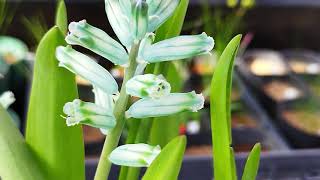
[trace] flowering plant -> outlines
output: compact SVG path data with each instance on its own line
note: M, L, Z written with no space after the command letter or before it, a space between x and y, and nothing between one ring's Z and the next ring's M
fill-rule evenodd
M0 154L8 155L3 161L15 166L17 157L20 161L19 167L11 169L0 163L0 175L5 174L4 179L66 179L75 180L84 179L84 157L81 124L99 128L106 137L94 180L100 180L108 178L112 163L120 166L139 167L148 167L143 180L158 179L177 179L181 165L186 144L186 138L182 135L171 140L161 151L161 147L142 143L118 145L125 123L137 118L148 121L150 117L161 117L179 113L185 111L197 111L203 107L204 101L202 94L197 94L193 91L185 93L171 93L171 85L163 75L145 73L145 69L148 64L165 62L180 59L185 59L204 54L209 54L214 45L214 40L204 33L197 35L183 35L155 42L155 31L171 16L182 1L178 0L105 0L105 8L109 22L120 42L116 41L103 31L89 24L84 20L77 22L71 22L68 27L69 32L66 37L66 10L62 0L58 10L57 27L53 27L42 39L37 50L27 123L26 136L26 142L5 119L9 119L0 106L0 116L6 117L0 123L0 138L0 148ZM217 177L225 177L231 180L234 175L234 167L230 165L231 161L228 128L228 100L230 93L232 66L241 37L238 36L231 41L222 56L213 80L211 113L213 112L212 123L216 130L213 134L216 154L222 156L215 158L218 166ZM110 73L98 64L90 57L73 49L71 45L77 45L88 49L114 63L125 68L125 74L120 90L117 83ZM96 102L86 102L78 99L74 73L91 82ZM119 179L137 179L127 175L129 171L122 170ZM249 176L254 177L256 169L255 164L248 168ZM6 133L14 134L13 144L6 141ZM225 170L220 171L223 167L222 158L227 161ZM136 101L132 102L130 96L135 97ZM216 119L223 120L220 124ZM19 168L26 169L20 172ZM253 162L257 162L255 156Z

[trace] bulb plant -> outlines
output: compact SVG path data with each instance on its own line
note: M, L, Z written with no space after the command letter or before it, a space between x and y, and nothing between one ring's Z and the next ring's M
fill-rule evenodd
M209 54L214 45L214 40L204 33L197 35L184 35L170 38L159 41L154 33L169 18L173 15L176 9L183 0L105 0L105 8L109 22L119 41L112 38L105 32L91 25L85 20L70 23L67 30L66 10L63 3L57 11L57 17L56 26L49 30L42 39L37 49L33 80L27 121L26 140L12 127L2 106L0 108L0 143L0 154L6 156L0 163L0 175L5 179L63 179L78 180L84 179L84 155L81 125L86 125L99 128L106 137L94 179L101 180L108 178L112 164L130 167L148 167L142 179L146 180L157 179L177 179L181 165L186 144L186 139L183 135L172 139L165 147L144 143L131 143L117 146L125 124L137 118L141 119L141 123L146 122L152 118L159 121L158 117L164 117L186 111L195 112L203 108L204 102L203 96L194 92L172 92L172 86L161 73L144 73L146 67L153 63L161 63L179 59L185 59L204 54ZM215 175L216 179L236 180L234 161L230 147L230 130L229 103L232 69L233 63L241 37L237 36L232 40L223 53L212 81L211 108L213 129L214 161ZM121 88L109 72L103 68L90 57L73 49L72 46L82 46L118 65L125 68L125 74ZM92 84L95 97L94 103L82 101L78 98L74 74L78 75L85 79ZM254 179L257 171L257 164L260 150L258 145L249 157L245 173L246 180ZM12 143L7 142L8 134L12 136ZM131 172L122 170L120 178L123 174ZM13 166L18 168L7 168Z
M203 107L204 99L202 95L194 92L184 93L170 93L170 84L161 75L143 74L143 70L147 64L188 58L202 54L208 54L212 49L214 45L213 39L205 34L180 36L153 43L155 38L154 31L170 17L179 4L179 0L167 1L127 1L107 0L105 3L107 16L111 25L121 44L99 29L88 24L85 20L69 23L69 33L65 40L69 45L79 45L88 49L109 60L116 65L124 66L125 74L122 86L120 90L110 73L97 64L89 57L73 49L69 46L59 46L56 51L56 56L59 61L59 65L78 75L92 83L96 99L95 103L84 102L77 99L66 104L64 108L65 117L68 125L84 124L99 128L107 135L96 174L95 179L103 179L107 177L112 163L124 166L144 167L150 165L160 151L159 145L154 147L146 144L125 145L116 148L125 123L132 118L137 118L149 120L145 118L167 116L184 111L197 111ZM140 98L128 108L129 96Z

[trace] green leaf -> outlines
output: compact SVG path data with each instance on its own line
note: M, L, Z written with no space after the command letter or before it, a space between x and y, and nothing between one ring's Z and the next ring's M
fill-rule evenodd
M31 93L27 119L26 140L29 145L36 155L41 161L41 165L46 171L47 179L52 180L62 179L75 180L79 180L84 179L84 149L81 126L67 127L65 119L61 117L64 104L77 98L77 89L74 75L67 70L58 66L58 61L55 56L56 46L65 45L64 37L58 27L53 27L42 39L37 49Z
M153 162L147 170L145 174L142 179L143 180L176 180L178 177L181 166L186 145L186 137L184 136L179 136L170 141L163 149L156 159Z
M232 164L231 169L232 167L231 171L232 175L232 180L238 180L236 168L236 164L234 151L232 147L230 147L230 154L231 166Z
M248 157L247 160L244 170L242 178L242 180L255 180L258 172L259 166L260 157L261 147L260 143L257 143L253 148Z
M234 62L241 39L241 35L236 35L229 43L223 52L219 60L213 76L211 84L210 111L211 115L212 137L214 164L214 174L216 179L232 180L232 166L230 152L231 136L230 113L230 99L232 78L233 66Z
M60 0L58 3L56 13L55 21L55 25L58 26L63 33L65 35L66 35L68 26L67 13L66 6L64 0Z
M0 152L1 156L0 167L0 179L16 180L20 179L27 180L44 179L43 172L40 168L39 162L31 151L28 147L23 137L18 130L6 110L0 105Z

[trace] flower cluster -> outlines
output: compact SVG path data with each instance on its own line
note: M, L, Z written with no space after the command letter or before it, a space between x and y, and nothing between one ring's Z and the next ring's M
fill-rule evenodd
M180 2L179 0L105 0L105 9L110 23L121 44L116 41L103 31L89 24L85 20L70 23L69 28L69 33L65 39L68 44L82 46L107 59L113 63L125 67L127 71L133 64L129 54L130 50L133 46L138 47L138 51L136 56L133 60L138 64L135 75L123 85L127 95L142 98L131 105L131 106L125 113L125 118L141 118L166 116L184 111L197 111L203 107L204 99L202 95L194 92L184 93L170 93L171 87L162 75L142 74L146 65L152 63L190 58L197 55L210 53L214 45L213 39L204 33L198 35L180 36L154 43L154 31L170 17ZM119 95L118 85L110 73L89 57L71 48L71 46L63 47L57 47L56 56L59 61L59 66L63 67L89 81L94 86L95 99L95 103L85 102L78 99L67 103L64 108L64 113L67 114L66 120L68 126L79 124L83 124L95 127L100 128L107 133L114 128L118 120L114 114L114 107ZM144 144L137 144L117 147L109 156L109 160L115 164L127 166L149 166L160 151L160 147L154 147Z

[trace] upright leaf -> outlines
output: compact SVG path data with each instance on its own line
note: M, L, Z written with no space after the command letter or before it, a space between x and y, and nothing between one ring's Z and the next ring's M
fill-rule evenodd
M9 180L16 180L20 179L27 180L44 179L43 172L40 168L39 162L32 153L28 147L23 137L18 130L9 115L4 108L0 104L0 166L0 179Z
M238 35L231 40L223 52L219 60L213 76L211 84L210 111L211 115L212 137L214 165L214 174L216 179L232 180L233 173L232 170L234 169L230 153L231 136L230 113L230 98L233 66L234 62L241 39L241 35Z
M152 163L146 172L142 179L143 180L176 180L178 177L182 162L185 149L186 145L186 137L184 136L180 136L175 138L168 143L157 157Z
M248 157L244 170L242 177L242 180L255 180L258 172L259 166L260 157L261 147L260 143L257 143L253 148Z
M26 140L29 145L39 159L41 159L41 165L46 171L46 179L51 180L63 179L74 180L79 180L84 179L84 147L82 137L82 130L80 126L66 127L65 119L61 117L64 104L78 97L74 75L65 69L58 66L58 61L55 56L56 46L65 45L64 37L58 27L53 27L43 38L40 43L37 50L34 71L31 93L27 119Z
M58 26L63 33L64 34L68 33L67 32L68 25L67 18L67 12L64 0L59 0L57 7L55 21L55 25Z

